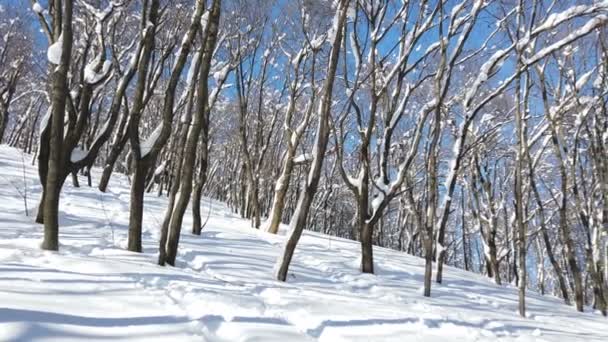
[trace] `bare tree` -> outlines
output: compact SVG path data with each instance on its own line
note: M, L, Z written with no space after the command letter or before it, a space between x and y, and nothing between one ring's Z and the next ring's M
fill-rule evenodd
M346 15L348 10L349 0L340 0L337 5L335 16L329 33L331 48L325 81L320 101L318 113L318 125L310 170L303 190L298 201L298 205L291 224L290 231L283 254L277 262L276 278L281 281L286 281L288 269L294 252L300 237L304 229L312 201L317 189L320 177L321 170L329 138L329 118L331 109L335 75L337 71L343 33L345 27Z
M217 40L221 5L221 0L214 0L210 8L206 13L205 26L202 30L202 50L199 56L198 69L199 69L196 101L196 109L193 121L188 130L182 157L181 175L179 184L174 185L179 187L178 193L174 207L168 208L167 214L171 219L165 218L165 222L169 220L167 246L160 246L159 265L166 263L174 266L177 251L183 218L192 190L193 177L195 166L196 150L201 131L208 129L209 105L208 77L211 67L211 62Z

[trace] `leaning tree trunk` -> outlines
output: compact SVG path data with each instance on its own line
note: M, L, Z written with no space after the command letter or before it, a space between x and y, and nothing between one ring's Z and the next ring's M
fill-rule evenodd
M171 218L169 225L168 237L166 247L166 255L165 260L159 260L159 264L166 263L170 265L175 265L183 218L191 196L194 171L195 167L196 152L201 131L209 123L208 118L209 114L208 79L213 54L217 40L218 29L220 13L221 0L214 0L210 12L208 22L203 33L203 52L201 56L200 72L198 76L198 85L196 114L194 117L193 123L189 128L183 158L183 164L181 168L181 177L178 194L176 199L175 206L172 212L167 211Z
M296 89L292 89L292 91L286 113L284 126L287 137L286 141L287 147L280 171L280 175L276 182L267 226L265 229L268 233L277 234L281 222L286 202L286 198L291 178L291 174L296 163L293 159L294 158L302 136L308 126L313 109L315 98L315 92L313 91L311 96L302 121L294 130L290 128L297 101ZM311 84L315 83L314 73L316 62L315 51L313 51L311 70ZM302 62L302 57L296 60L295 71L295 79L298 79L299 71L299 67Z
M266 230L270 233L275 234L277 233L281 222L285 205L285 199L288 191L291 174L294 165L293 158L294 153L287 153L281 173L277 181L271 209L270 211L269 224Z
M112 145L110 152L106 160L102 173L98 187L101 192L106 192L115 164L118 159L123 151L126 144L128 140L128 136L124 135L119 138L116 143Z
M329 117L331 110L331 106L333 91L333 85L336 73L340 51L345 19L348 8L349 0L341 0L336 13L337 17L334 28L336 33L332 44L332 48L330 54L327 75L323 88L324 92L319 109L319 121L316 140L313 151L313 158L312 163L306 184L300 196L291 224L291 231L285 245L284 251L278 262L278 266L276 276L279 281L286 281L289 266L299 240L306 224L310 207L319 183L321 171L329 137Z

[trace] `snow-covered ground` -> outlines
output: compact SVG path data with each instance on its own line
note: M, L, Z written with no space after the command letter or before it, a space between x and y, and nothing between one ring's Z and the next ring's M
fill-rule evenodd
M596 313L578 313L555 298L530 293L528 299L529 319L520 319L517 314L517 296L514 288L497 286L482 276L448 268L441 286L434 284L432 299L421 296L423 265L422 259L382 248L375 249L377 275L363 275L358 272L359 246L356 242L306 232L298 247L287 283L276 282L271 275L283 238L255 230L220 203L204 200L203 215L211 209L209 222L201 237L190 234L190 217L185 221L177 267L156 267L158 232L166 200L152 194L147 197L144 218L144 254L125 252L129 191L128 178L114 174L107 194L101 193L81 179L82 188L73 188L68 179L61 198L60 249L58 253L39 250L43 228L32 221L40 190L36 168L30 165L31 158L5 146L0 146L0 341L57 340L230 341L608 341L608 321ZM24 215L23 190L27 189L29 216Z

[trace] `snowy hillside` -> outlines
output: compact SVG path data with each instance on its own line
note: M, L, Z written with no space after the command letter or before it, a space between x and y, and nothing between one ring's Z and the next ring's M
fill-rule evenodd
M579 313L559 300L530 293L528 299L529 319L519 319L517 312L517 294L514 288L497 286L481 276L448 268L444 285L434 285L431 299L422 298L423 260L379 247L376 252L377 275L361 275L358 269L359 244L318 234L306 233L298 248L288 283L273 280L272 271L283 237L268 234L249 228L249 223L235 216L220 203L212 202L209 222L201 237L193 236L184 228L177 268L156 266L158 227L166 201L151 194L146 200L144 245L145 254L125 252L128 212L128 179L120 175L114 176L108 193L102 194L95 188L66 186L61 199L60 251L56 253L39 250L42 229L32 218L40 190L36 168L30 165L30 157L1 145L0 150L0 341L56 340L227 341L510 341L608 341L607 320L594 313ZM23 199L24 187L27 191L29 216L25 216ZM206 199L203 214L207 215L210 202Z

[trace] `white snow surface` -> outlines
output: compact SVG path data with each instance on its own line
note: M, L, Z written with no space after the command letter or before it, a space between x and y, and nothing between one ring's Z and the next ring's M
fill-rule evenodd
M240 219L221 203L204 199L202 212L205 217L210 209L210 219L201 236L190 234L190 214L186 213L176 268L156 266L159 229L167 200L151 195L146 196L143 239L144 253L126 252L129 185L126 176L114 174L107 194L88 187L73 188L68 180L62 192L60 208L60 252L40 251L42 227L34 222L32 210L36 206L40 191L36 168L25 161L26 174L24 182L21 152L2 145L0 149L0 341L388 341L608 341L605 318L594 312L579 313L555 298L530 292L527 299L529 318L523 319L517 316L517 291L510 286L499 287L483 276L447 267L443 285L433 284L432 299L420 295L423 278L423 260L397 251L375 247L377 275L364 275L358 271L360 247L356 242L305 231L295 254L286 284L272 278L272 268L281 251L284 235L273 235L250 228L248 221ZM26 217L21 194L26 188L30 215ZM99 179L100 170L93 169L93 179Z

